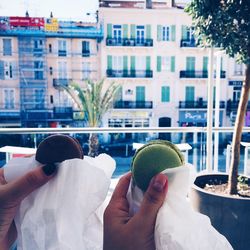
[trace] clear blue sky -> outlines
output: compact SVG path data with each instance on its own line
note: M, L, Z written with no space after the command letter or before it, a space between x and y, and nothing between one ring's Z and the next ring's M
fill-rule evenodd
M27 9L31 17L36 16L49 17L51 11L53 12L53 16L58 18L67 19L80 19L84 20L85 19L89 20L89 18L86 14L87 12L94 13L98 6L98 0L0 0L0 16L24 16ZM94 17L94 15L91 16Z

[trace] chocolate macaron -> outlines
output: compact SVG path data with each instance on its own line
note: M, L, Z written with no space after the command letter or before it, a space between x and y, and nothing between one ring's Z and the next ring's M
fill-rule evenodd
M171 168L179 167L184 165L184 158L182 154L178 148L172 143L168 141L160 140L154 140L144 145L144 146L137 150L132 160L132 175L134 180L136 184L141 190L146 191L152 177L166 169Z
M61 134L56 134L47 137L38 146L35 158L37 161L43 164L49 164L61 162L65 160L72 159L76 158L83 159L84 156L82 148L79 142L74 138L70 136Z

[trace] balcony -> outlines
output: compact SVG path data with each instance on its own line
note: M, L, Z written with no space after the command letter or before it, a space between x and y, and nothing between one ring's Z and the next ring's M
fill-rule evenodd
M196 39L190 39L192 40L188 39L181 39L180 43L180 47L197 47L198 44L197 43L195 40Z
M106 41L106 45L109 46L134 46L151 47L153 46L153 39L138 39L130 38L132 39L126 38L107 38Z
M229 114L233 111L237 111L239 103L239 101L235 101L229 100L228 99L226 107L226 111L227 115L231 115ZM247 111L250 111L250 101L248 101L247 107Z
M208 71L193 71L181 70L180 73L180 78L208 78ZM220 76L220 78L225 78L226 76L226 71L221 71ZM216 76L215 72L214 74L214 78Z
M64 119L68 120L72 120L73 118L73 111L72 107L54 107L53 112L54 113L53 118L55 119L66 120Z
M64 87L68 87L71 81L71 79L53 79L53 86L56 88Z
M179 101L179 108L182 109L198 109L196 108L203 109L207 109L208 102L207 101L199 100L197 101ZM220 108L223 109L225 108L225 101L220 101ZM213 104L213 108L215 108L215 101Z
M153 76L153 71L151 70L117 70L109 69L106 71L107 77L114 78L152 78Z
M114 103L113 108L116 109L152 109L153 107L153 102L151 101L118 101Z

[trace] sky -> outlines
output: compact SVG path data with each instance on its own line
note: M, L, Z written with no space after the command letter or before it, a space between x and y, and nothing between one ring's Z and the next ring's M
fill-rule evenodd
M84 20L88 21L95 16L94 14L97 9L98 5L98 0L0 0L0 16L24 16L27 9L30 17L36 16L37 17L49 17L51 10L54 17L61 19L73 19L73 20L77 19ZM91 13L89 16L85 13Z

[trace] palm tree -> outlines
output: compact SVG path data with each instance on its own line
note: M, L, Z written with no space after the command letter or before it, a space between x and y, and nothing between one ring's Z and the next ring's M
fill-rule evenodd
M86 85L83 87L76 83L71 83L69 87L64 88L71 97L78 107L84 114L86 125L90 127L100 127L101 125L104 114L111 108L116 92L119 86L113 82L109 84L105 89L104 87L105 83L104 79L96 82L89 80L86 81ZM88 156L94 157L98 155L99 142L97 133L90 133L89 140L89 149Z

